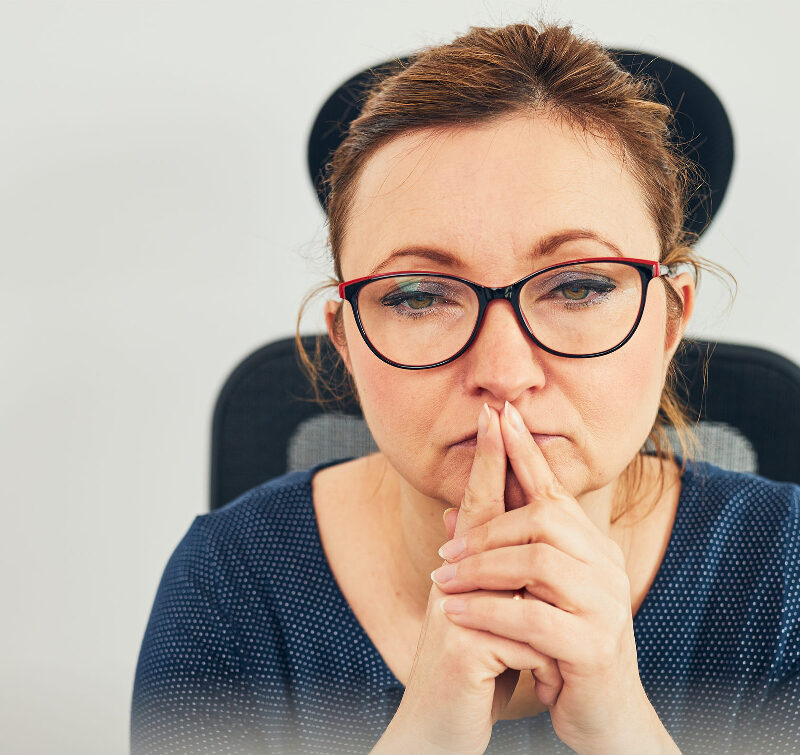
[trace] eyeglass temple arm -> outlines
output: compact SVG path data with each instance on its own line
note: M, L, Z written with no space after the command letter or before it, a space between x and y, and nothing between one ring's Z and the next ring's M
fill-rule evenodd
M665 265L657 261L654 265L654 277L659 277L666 276L670 277L674 275L676 271L676 265Z

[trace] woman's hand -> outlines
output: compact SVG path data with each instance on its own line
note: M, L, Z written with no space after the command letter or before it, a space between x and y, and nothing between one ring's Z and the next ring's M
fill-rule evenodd
M412 671L400 706L390 725L373 752L458 753L483 753L490 739L492 727L511 697L521 669L532 669L541 686L541 694L551 701L557 696L561 681L555 661L532 647L528 642L458 625L445 616L440 605L446 594L433 585ZM504 497L506 464L498 414L485 408L479 421L476 451L469 481L465 491L456 528L457 535L481 526L505 511ZM477 590L474 597L513 603L510 592Z
M524 643L556 661L564 683L550 712L553 728L562 741L577 752L645 752L669 750L670 739L649 702L640 681L631 612L630 586L621 549L593 524L576 500L561 486L517 411L507 402L501 424L505 449L528 505L502 513L446 543L439 553L450 562L433 574L442 591L458 594L444 600L443 607L452 623ZM516 600L482 591L503 591L524 590L525 600Z

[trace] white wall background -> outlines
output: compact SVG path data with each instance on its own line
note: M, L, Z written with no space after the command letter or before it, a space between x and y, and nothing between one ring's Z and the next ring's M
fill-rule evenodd
M551 1L542 4L485 0L307 0L278 4L239 0L72 0L61 2L1 0L0 19L0 499L3 505L0 592L0 750L4 753L124 753L127 749L129 703L137 653L159 578L168 557L196 514L206 511L210 421L215 396L231 367L258 345L291 334L302 294L325 275L323 218L305 173L305 142L315 111L333 88L358 69L480 25L536 18L567 21L606 44L658 52L690 66L711 83L729 110L737 141L737 162L725 204L701 245L702 253L728 267L739 280L739 297L727 315L725 289L709 278L703 286L693 334L772 348L800 364L798 205L797 1L793 0ZM322 327L312 312L306 330Z

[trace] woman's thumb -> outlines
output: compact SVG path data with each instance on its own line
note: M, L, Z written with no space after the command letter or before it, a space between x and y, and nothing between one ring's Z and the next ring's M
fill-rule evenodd
M453 507L445 510L443 514L443 519L448 539L453 539L458 515L458 507Z

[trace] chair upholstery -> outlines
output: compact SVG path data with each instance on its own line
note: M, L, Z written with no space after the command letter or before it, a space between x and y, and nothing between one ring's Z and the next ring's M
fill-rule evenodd
M377 450L355 401L338 404L335 411L325 411L313 401L306 379L299 366L293 339L284 339L262 347L243 360L231 373L219 394L214 413L212 429L210 507L216 509L252 487L291 470L305 468L321 462L365 455ZM711 344L701 341L686 341L678 360L683 377L678 388L690 406L693 419L698 417L697 433L702 445L697 458L739 471L754 472L775 480L800 483L800 369L790 361L764 349L730 344ZM334 371L334 352L327 338L322 339L323 353ZM308 349L313 347L314 337L303 339Z

